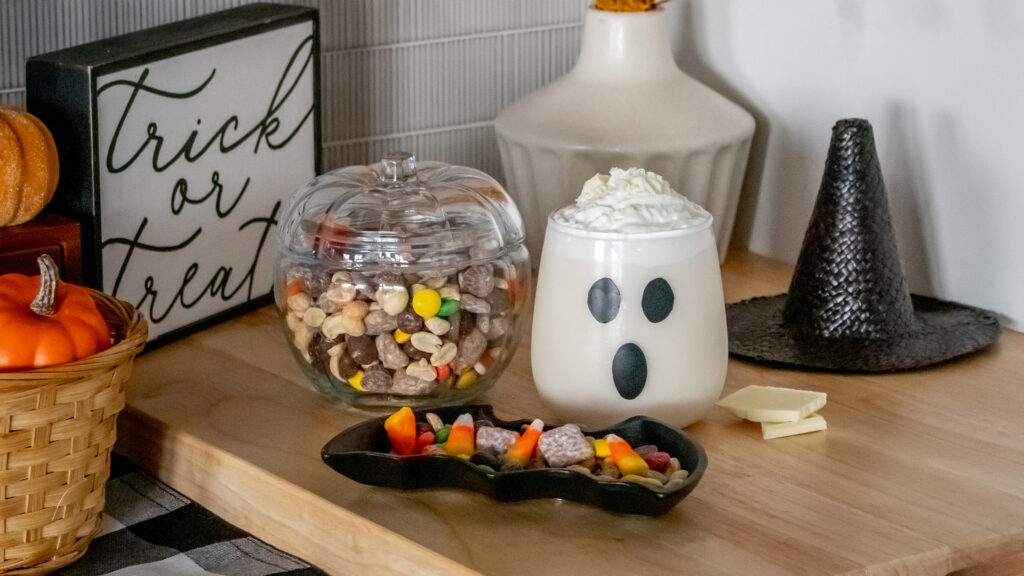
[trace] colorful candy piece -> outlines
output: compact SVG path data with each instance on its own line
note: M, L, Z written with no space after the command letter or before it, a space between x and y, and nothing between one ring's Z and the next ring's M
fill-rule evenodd
M435 444L435 433L431 430L420 434L416 439L416 447L415 452L420 453L428 446Z
M460 310L460 301L452 298L442 298L441 301L440 307L436 315L442 317L447 317Z
M441 297L436 291L425 288L415 293L412 300L413 310L420 316L424 318L429 318L437 315L441 307Z
M608 458L611 454L608 447L608 443L606 439L596 439L594 445L595 457L600 458Z
M416 453L417 435L417 428L414 414L409 407L404 407L399 410L387 418L384 425L393 448L393 452L400 455L406 455Z
M464 413L459 416L453 424L448 435L446 446L446 452L448 455L468 458L472 456L475 451L475 432L473 419L470 414Z
M509 449L505 457L505 465L517 465L525 467L531 460L539 439L544 427L544 423L539 419L535 419L527 429L522 433L520 437Z
M363 390L362 384L361 384L364 373L361 369L353 376L348 379L348 384L354 388L361 391Z
M438 380L443 380L451 376L452 372L450 364L446 364L434 367L435 372Z
M664 473L670 465L671 457L668 453L661 451L656 451L648 455L642 456L650 469L653 470Z
M649 469L648 465L643 458L639 456L625 440L614 434L609 434L606 437L610 454L610 458L616 465L622 475L633 474L645 477L649 475Z
M447 442L451 428L451 425L444 425L435 431L435 442L438 444L443 444Z
M412 334L405 333L399 329L395 329L394 336L397 343L402 344L410 340Z
M455 385L456 389L462 389L467 388L475 384L479 378L479 374L471 368L460 373Z

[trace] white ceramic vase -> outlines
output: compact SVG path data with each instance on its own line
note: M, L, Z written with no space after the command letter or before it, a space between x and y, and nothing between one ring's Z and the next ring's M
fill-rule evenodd
M538 264L548 214L574 200L587 178L615 167L641 167L662 174L675 189L706 208L714 216L714 233L720 257L724 258L731 233L755 122L748 112L682 72L674 62L664 9L638 13L615 13L590 9L586 15L581 51L575 67L566 76L508 106L494 120L507 186L525 219L528 250Z

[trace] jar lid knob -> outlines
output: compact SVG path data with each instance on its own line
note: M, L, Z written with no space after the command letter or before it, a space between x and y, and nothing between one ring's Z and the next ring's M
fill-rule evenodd
M399 151L386 154L382 160L383 172L381 179L386 182L401 182L413 177L415 177L417 171L415 155L405 152Z

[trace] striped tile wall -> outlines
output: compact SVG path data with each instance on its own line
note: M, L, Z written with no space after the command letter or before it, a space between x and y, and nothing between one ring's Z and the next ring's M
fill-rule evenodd
M568 72L576 58L586 0L282 0L286 3L319 8L321 20L324 167L328 168L374 161L386 151L399 148L412 151L422 158L474 166L501 178L501 170L491 121L503 106ZM244 4L249 0L0 0L0 104L24 105L24 60L30 56Z

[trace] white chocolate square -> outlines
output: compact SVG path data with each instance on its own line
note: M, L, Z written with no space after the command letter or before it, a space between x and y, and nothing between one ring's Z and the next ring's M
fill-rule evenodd
M750 385L718 401L717 405L729 409L739 417L756 422L795 422L805 418L821 409L826 403L826 393L786 388Z
M761 425L763 438L766 440L818 431L827 429L827 425L823 417L817 414L813 414L805 418L796 422L762 422Z

